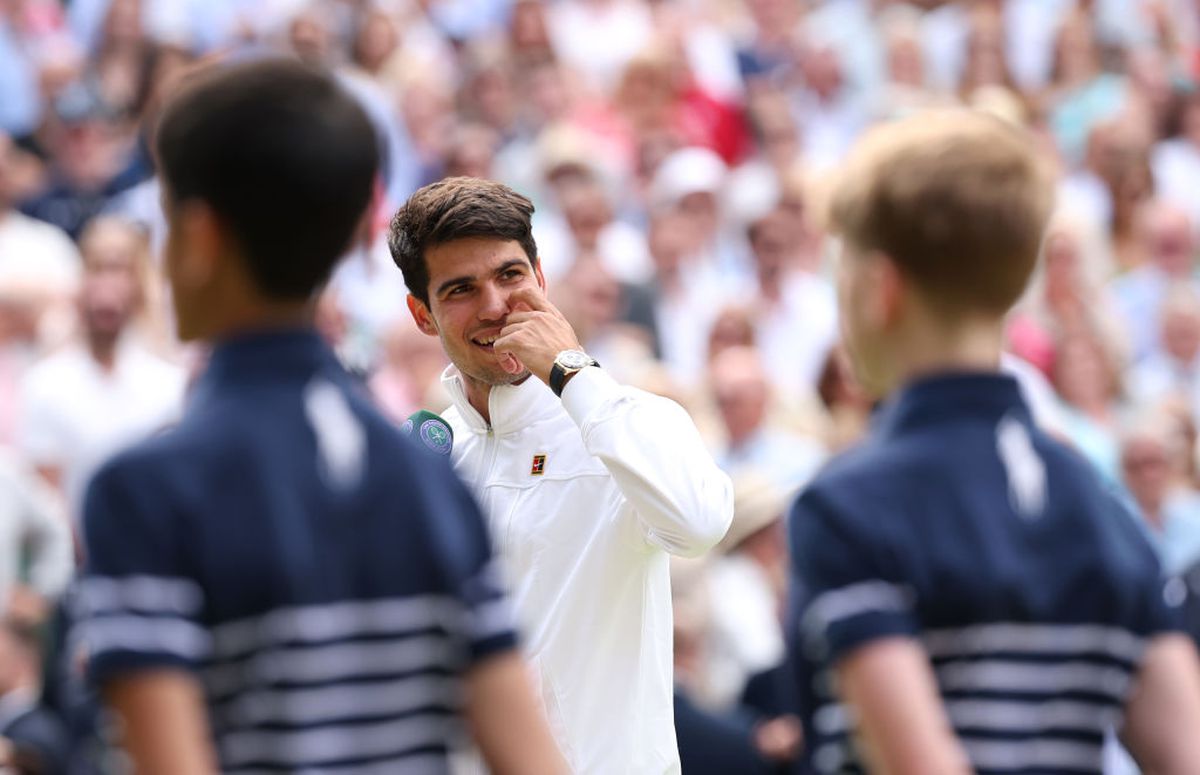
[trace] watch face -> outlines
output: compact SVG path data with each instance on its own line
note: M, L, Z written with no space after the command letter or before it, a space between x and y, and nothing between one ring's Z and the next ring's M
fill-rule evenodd
M569 370L579 370L591 364L592 360L586 353L576 350L569 350L561 353L558 357L558 361L562 368Z

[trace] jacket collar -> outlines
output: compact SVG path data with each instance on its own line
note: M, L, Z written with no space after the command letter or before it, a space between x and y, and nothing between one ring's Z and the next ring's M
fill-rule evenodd
M1028 425L1033 424L1016 379L999 372L963 372L941 374L918 379L903 388L880 408L874 420L875 431L887 435L892 435L917 427L970 417L992 420L1011 412Z
M519 384L493 386L489 394L490 426L468 401L465 384L457 367L451 365L444 370L441 380L454 405L472 430L479 433L493 432L498 436L508 435L524 428L537 421L564 411L560 401L542 381L532 375Z

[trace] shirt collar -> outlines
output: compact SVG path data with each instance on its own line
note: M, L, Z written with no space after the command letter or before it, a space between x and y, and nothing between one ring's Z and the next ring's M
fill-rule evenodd
M310 328L289 328L242 333L222 340L215 345L203 375L197 384L193 396L193 403L223 385L244 383L248 381L297 381L306 380L319 370L332 375L345 374L335 356L317 332Z
M874 422L876 431L884 435L892 435L918 426L971 417L994 419L1012 413L1027 424L1032 424L1032 419L1015 378L999 372L955 372L920 378L909 383L882 406Z
M442 375L441 380L454 405L472 430L482 433L490 431L499 436L511 434L551 415L555 410L562 411L560 401L540 379L531 375L519 384L492 386L489 395L490 426L469 402L461 372L452 364L446 368Z

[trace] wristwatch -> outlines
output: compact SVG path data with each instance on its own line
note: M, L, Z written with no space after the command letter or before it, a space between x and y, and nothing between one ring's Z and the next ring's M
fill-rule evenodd
M549 377L549 385L556 396L561 397L567 376L590 366L599 366L598 362L581 350L568 349L558 353L551 369Z

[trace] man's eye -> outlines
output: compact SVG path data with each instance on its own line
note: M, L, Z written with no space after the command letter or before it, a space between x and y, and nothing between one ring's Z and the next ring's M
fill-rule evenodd
M523 273L518 270L511 269L506 271L502 275L502 279L510 280L522 277Z
M469 286L456 286L449 291L449 296L461 295L469 290Z

